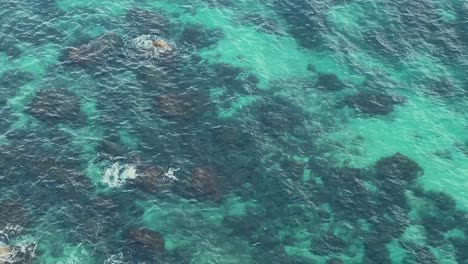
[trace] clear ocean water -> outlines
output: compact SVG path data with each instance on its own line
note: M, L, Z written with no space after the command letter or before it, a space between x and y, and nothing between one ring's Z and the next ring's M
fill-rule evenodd
M103 0L0 0L0 263L80 263L303 264L377 263L468 264L468 2L461 0L192 0Z

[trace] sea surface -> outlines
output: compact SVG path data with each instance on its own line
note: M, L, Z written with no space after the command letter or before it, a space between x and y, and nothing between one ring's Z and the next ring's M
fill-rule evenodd
M0 263L56 263L305 264L468 263L468 1L462 0L127 0L0 0Z

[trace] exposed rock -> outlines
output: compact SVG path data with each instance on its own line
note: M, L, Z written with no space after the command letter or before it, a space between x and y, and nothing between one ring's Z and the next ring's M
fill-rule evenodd
M153 46L157 48L158 52L163 53L171 52L172 51L172 47L163 39L157 39L153 44Z
M141 249L150 251L151 253L160 254L165 254L165 241L163 235L159 232L145 228L139 229L131 229L127 231L126 236L127 240L132 244Z
M387 115L391 113L394 109L394 105L401 104L405 102L405 98L400 96L387 95L387 94L371 92L361 92L345 99L344 103L349 107L355 109L357 113L367 116L383 115Z
M142 35L132 40L132 42L135 48L140 51L144 52L143 54L150 56L166 55L172 53L174 49L174 45L169 43L168 41L162 38L154 36L148 35Z
M38 92L27 108L27 112L41 121L52 124L63 123L76 123L80 117L80 101L79 97L69 90L57 88L50 89L43 89Z
M99 63L108 60L118 48L122 47L124 43L120 36L114 33L107 33L89 42L78 47L74 47L69 49L65 51L65 61L80 65L98 64Z
M0 264L31 264L36 255L36 249L37 247L34 243L29 245L16 246L4 245L0 245Z
M408 181L414 180L418 177L423 175L423 169L414 161L403 155L399 153L397 153L392 156L383 158L376 162L375 166L376 172L378 177L383 178L390 178Z

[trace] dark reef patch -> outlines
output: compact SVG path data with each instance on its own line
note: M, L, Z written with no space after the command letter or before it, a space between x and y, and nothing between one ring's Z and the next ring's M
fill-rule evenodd
M0 202L0 228L2 231L0 238L4 243L11 239L23 233L25 228L29 227L31 220L28 214L28 211L22 203L18 200L8 199ZM5 238L7 241L3 241Z
M1 34L2 38L2 40L0 44L0 52L2 52L6 54L9 59L16 59L20 57L23 53L23 52L18 46L18 41L14 40L13 40L11 36L4 36L4 34Z
M18 70L11 70L4 72L0 77L0 87L9 87L7 88L19 87L33 80L34 76L29 72Z
M72 124L80 123L81 114L80 109L80 98L72 92L68 90L59 88L51 88L47 89L41 89L35 96L26 110L27 112L39 120L51 124L65 123Z
M107 33L97 38L92 40L85 44L75 47L69 48L63 53L61 58L63 62L68 63L74 64L82 66L86 66L96 64L102 64L102 63L110 60L114 56L117 49L123 46L123 42L122 38L118 34L112 33Z
M255 13L251 13L243 15L239 18L239 22L243 24L246 24L250 26L254 26L258 31L269 34L280 35L284 35L285 33L281 28L278 22L274 18Z
M144 256L146 252L152 254L160 255L165 253L165 241L163 236L160 232L145 228L138 229L134 228L128 230L125 235L127 242L137 250L139 254Z
M258 107L255 111L258 115L257 119L260 123L261 129L266 133L272 136L278 136L286 132L294 132L295 128L302 127L305 123L305 114L299 109L290 101L285 98L275 97L267 102L260 103Z
M349 107L355 110L358 115L368 116L387 115L393 112L395 105L401 104L405 102L405 98L400 96L395 96L381 93L369 92L361 92L354 95L348 97L344 100L344 104Z
M169 18L161 11L157 13L149 10L138 8L131 8L126 15L126 19L134 29L142 34L165 35L169 33L172 28L172 24Z
M288 26L288 31L298 42L303 47L312 49L317 47L322 41L321 33L325 30L325 25L323 19L323 10L320 10L316 5L312 5L304 0L297 1L285 0L274 0L275 11L284 19Z
M410 181L414 180L418 177L423 175L424 171L416 162L403 155L399 153L397 153L392 156L383 158L376 162L375 167L377 176L383 179L393 179L406 181Z
M44 45L48 43L58 43L64 40L64 35L57 28L53 27L45 21L41 21L39 16L24 16L16 15L14 17L14 21L10 21L7 25L3 25L2 31L13 37L20 42L28 42L32 44L37 46Z
M315 241L311 249L311 251L315 254L323 256L328 255L336 254L342 252L346 247L346 242L342 239L332 234L326 234L322 236L316 241Z
M359 218L368 216L371 212L370 209L373 205L371 194L365 186L365 171L354 168L340 168L338 169L332 169L320 175L321 179L325 186L325 192L323 195L329 199L327 199L332 207L344 218L351 217Z
M203 26L194 24L189 24L184 26L184 28L180 36L180 42L192 47L199 49L206 48L215 44L223 38L224 36L221 30L204 28Z
M331 74L325 73L327 74L320 74L316 83L315 86L317 89L327 91L339 91L345 88L346 84L339 79L335 74Z
M217 202L221 200L223 191L222 190L221 179L218 174L215 168L208 166L201 167L197 167L193 169L190 179L186 180L184 194L190 197L201 199L209 199Z
M155 106L157 110L163 116L167 118L193 118L202 115L209 108L210 104L206 94L200 92L190 91L180 93L169 93L160 95L156 98L155 102Z

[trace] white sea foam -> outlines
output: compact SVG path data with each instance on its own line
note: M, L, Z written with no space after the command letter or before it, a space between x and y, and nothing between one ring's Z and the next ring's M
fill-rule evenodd
M120 187L125 184L126 179L135 179L137 176L136 170L136 166L134 165L121 165L117 162L116 162L109 168L107 168L103 176L102 181L104 183L109 186L109 187L114 188Z
M137 169L136 165L131 165L127 164L121 165L118 161L106 169L102 178L101 182L112 188L118 188L123 186L128 179L134 179L138 177ZM163 175L164 178L162 180L167 183L171 183L177 181L178 179L175 173L181 169L179 168L169 168Z
M178 179L174 174L174 172L176 172L180 170L180 168L169 168L167 172L164 173L164 176L171 181L177 181Z

